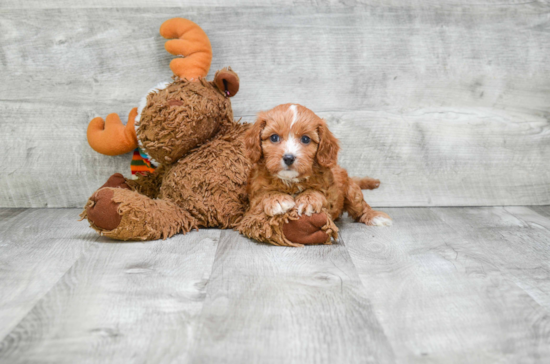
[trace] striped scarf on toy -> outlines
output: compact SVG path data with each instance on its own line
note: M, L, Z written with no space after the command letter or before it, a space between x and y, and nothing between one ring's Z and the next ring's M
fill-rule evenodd
M134 177L136 174L140 174L153 173L155 170L155 166L151 163L150 158L143 150L138 147L134 150L132 159L131 164L131 172Z

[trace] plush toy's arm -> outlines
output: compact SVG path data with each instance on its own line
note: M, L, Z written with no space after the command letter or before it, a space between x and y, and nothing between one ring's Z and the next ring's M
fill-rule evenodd
M88 144L96 151L102 154L113 156L127 153L137 148L138 143L134 126L135 118L137 115L137 107L130 111L126 126L123 125L118 115L113 113L108 115L105 122L102 117L96 117L90 121L87 131Z
M162 182L162 178L164 175L164 168L161 164L155 171L151 173L141 174L136 174L137 178L133 180L131 179L126 180L126 183L131 189L136 191L151 198L157 198L159 193Z

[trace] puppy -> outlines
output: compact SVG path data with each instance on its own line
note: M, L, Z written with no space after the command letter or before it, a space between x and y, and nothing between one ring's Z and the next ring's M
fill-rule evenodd
M325 209L335 221L345 210L355 220L368 225L391 225L392 220L387 214L374 210L364 201L361 189L373 189L378 187L380 181L370 178L350 178L346 170L337 165L339 146L338 141L329 130L324 120L305 107L297 104L284 104L259 114L256 123L247 131L245 142L253 166L248 181L247 189L250 205L250 211L257 213L263 211L268 217L283 214L293 209L300 215L304 214L310 216Z

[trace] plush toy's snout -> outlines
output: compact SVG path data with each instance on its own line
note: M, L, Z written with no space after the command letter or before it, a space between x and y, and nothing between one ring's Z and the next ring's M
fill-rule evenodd
M230 102L217 87L214 82L208 82L201 78L198 82L191 82L186 79L176 79L163 89L151 92L147 97L147 102L140 115L140 119L137 125L137 137L143 149L156 161L163 164L172 164L197 146L204 143L215 135L223 124L233 122L233 116Z

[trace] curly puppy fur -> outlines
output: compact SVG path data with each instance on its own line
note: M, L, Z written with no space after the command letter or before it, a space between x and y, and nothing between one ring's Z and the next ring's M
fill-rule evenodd
M374 210L364 201L361 188L378 188L379 181L368 177L360 179L349 177L346 170L337 165L339 146L338 141L330 131L324 121L304 106L292 104L285 104L276 107L269 111L260 113L256 122L246 133L246 146L253 165L248 181L247 189L250 207L243 220L246 221L249 217L264 214L272 218L279 216L300 216L304 214L308 216L326 211L334 221L345 211L357 221L370 225L389 225L392 221L387 214ZM240 231L247 236L255 236L254 226L240 227ZM331 227L331 237L335 237L336 227Z

